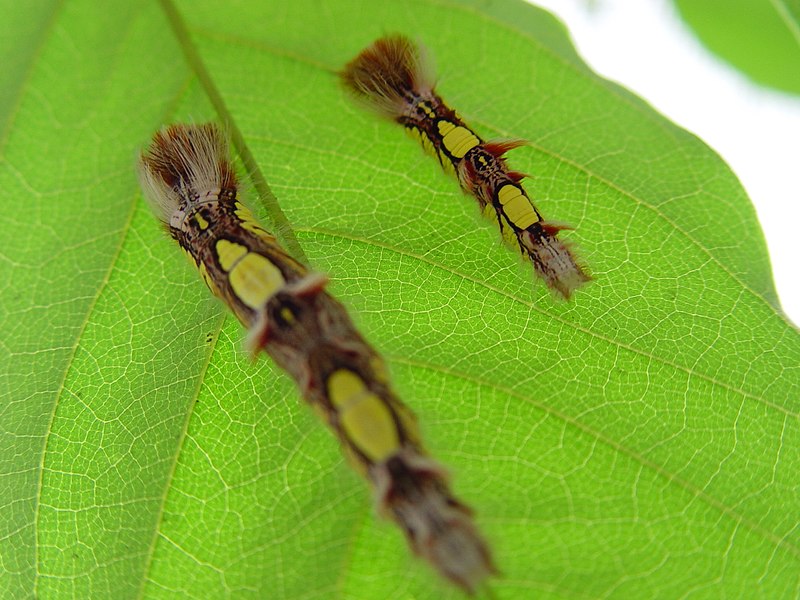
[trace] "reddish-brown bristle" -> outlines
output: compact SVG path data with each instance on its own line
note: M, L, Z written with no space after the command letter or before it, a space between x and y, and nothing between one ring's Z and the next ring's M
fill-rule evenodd
M364 94L376 93L385 94L393 93L402 94L414 88L416 79L414 69L416 59L415 50L407 38L400 36L392 36L379 39L360 53L354 60L347 64L342 74L345 83L358 92Z
M527 141L516 139L512 139L508 140L501 140L486 142L483 146L486 151L498 158L500 158L507 152L514 149L527 145Z
M205 168L213 172L220 189L230 189L236 186L236 176L227 154L227 143L221 131L213 122L199 125L186 125L182 124L172 125L156 133L151 146L142 158L147 167L160 176L169 187L189 184L197 179L198 171Z
M169 223L175 211L180 209L182 204L191 198L210 193L218 193L222 190L235 191L237 186L236 176L228 154L228 146L225 134L213 122L201 125L187 124L171 125L156 133L148 149L143 152L137 165L140 183L147 199L163 223Z
M551 235L557 235L558 232L564 230L574 230L573 226L564 223L550 222L541 222L540 225L543 231Z
M416 95L431 88L432 84L425 70L420 52L410 39L401 35L391 35L377 40L346 65L340 76L346 87L369 104L373 108L391 117L399 115L409 95Z
M471 182L476 177L476 171L475 166L471 160L464 160L460 165L463 175L466 180Z
M532 177L530 175L519 171L511 171L507 172L508 177L512 179L513 181L518 183L523 179Z

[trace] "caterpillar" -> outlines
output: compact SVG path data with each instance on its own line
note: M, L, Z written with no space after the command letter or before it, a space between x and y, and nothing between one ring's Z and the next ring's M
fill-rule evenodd
M285 252L272 234L262 227L239 198L237 176L230 160L226 135L214 124L173 124L156 133L149 148L142 153L137 166L140 184L153 209L169 233L196 266L212 293L221 299L249 331L246 344L252 353L265 352L294 379L304 399L322 414L353 463L371 484L379 513L395 521L403 531L412 550L430 563L442 576L472 594L487 576L496 573L487 545L473 523L470 509L452 494L444 468L427 455L420 440L415 416L392 391L382 359L357 331L343 305L325 291L327 278L306 268Z
M550 288L567 300L578 287L592 279L577 260L569 245L558 238L558 231L572 227L544 220L520 182L527 175L508 169L505 153L525 143L518 140L486 142L449 107L436 92L432 73L425 63L423 52L405 36L393 35L379 39L365 49L340 72L340 78L346 88L367 107L403 125L410 134L420 140L424 149L438 158L443 168L456 175L464 192L475 197L484 215L496 219L504 240L514 246L533 263L535 271Z

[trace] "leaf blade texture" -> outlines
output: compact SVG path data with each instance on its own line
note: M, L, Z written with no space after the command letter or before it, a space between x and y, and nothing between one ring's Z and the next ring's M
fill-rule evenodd
M763 237L747 196L726 165L694 136L674 126L626 90L597 77L575 56L562 27L545 12L513 2L457 3L424 0L383 4L240 2L232 10L210 0L176 5L214 84L313 266L333 277L331 291L347 304L366 337L385 355L399 394L416 412L433 454L454 471L455 491L474 507L504 575L492 585L498 597L738 595L745 589L763 597L793 596L798 592L798 416L800 339L778 308ZM399 534L374 516L366 487L349 469L329 433L301 403L289 380L266 361L251 365L241 349L242 329L219 306L154 221L138 192L133 167L137 149L165 122L215 118L214 110L158 4L115 1L100 15L89 0L54 4L40 19L39 42L23 46L12 99L5 104L0 187L3 191L0 338L0 551L3 595L100 598L205 597L345 598L458 597L409 555ZM510 166L536 176L527 184L542 211L577 226L571 234L596 279L569 304L555 302L479 217L472 200L399 130L352 105L337 85L335 71L374 38L398 30L424 42L436 62L440 93L484 136L528 138L532 145L510 153Z
M674 1L682 18L707 48L759 84L783 91L796 94L800 93L800 3L796 0L740 0L725 3L714 0L702 0L698 2Z

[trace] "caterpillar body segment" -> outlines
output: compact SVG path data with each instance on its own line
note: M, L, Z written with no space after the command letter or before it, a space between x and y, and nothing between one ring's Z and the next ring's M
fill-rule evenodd
M212 124L197 125L175 125L164 129L155 135L149 151L142 156L139 163L139 178L146 197L170 234L194 263L212 292L223 300L246 327L250 327L257 319L260 309L269 297L288 282L296 281L307 275L307 269L284 251L272 234L260 226L250 211L237 199L238 183L228 155L227 142L221 130Z
M567 227L544 226L543 218L520 183L525 175L508 168L504 153L525 143L518 140L486 142L450 108L435 91L431 73L425 66L421 51L405 36L395 35L379 39L346 65L340 76L346 88L361 102L380 114L401 124L411 135L419 140L426 151L436 156L444 169L455 174L464 192L475 197L483 213L488 216L495 216L505 241L517 249L533 263L535 270L551 289L568 300L574 290L591 279L574 255L569 245L558 239L557 232Z
M379 513L395 521L404 532L412 550L430 563L441 575L472 594L495 569L487 546L475 527L469 510L452 495L443 469L424 450L413 413L393 394L382 359L355 328L344 306L325 291L327 277L309 271L284 251L273 235L263 228L238 198L238 185L224 134L213 124L197 125L171 125L156 134L149 149L142 154L138 166L140 183L151 205L171 235L192 260L213 293L223 300L248 330L247 347L255 354L263 350L294 379L306 401L315 408L336 434L355 467L370 481Z
M508 242L515 240L521 253L530 259L537 273L549 287L566 299L570 298L573 291L591 279L579 263L572 251L569 244L558 237L558 231L571 228L566 225L546 222L527 194L520 181L525 175L508 169L503 155L509 149L517 147L523 143L516 140L484 144L471 150L459 164L457 173L463 188L474 195L486 214L490 205L494 211L504 239Z
M430 90L415 98L411 107L401 116L395 119L403 125L411 136L419 139L424 149L429 153L437 157L444 170L455 175L462 159L472 150L484 143L478 135L464 124L455 112L447 107L438 95Z
M484 578L495 572L488 548L473 525L470 511L450 493L445 471L426 454L421 444L414 415L393 393L386 378L382 360L357 332L343 306L323 290L324 281L311 274L307 279L279 291L268 301L262 326L265 340L264 350L298 382L306 399L321 410L357 468L373 483L378 511L399 524L414 552L436 567L443 576L470 592L474 592Z

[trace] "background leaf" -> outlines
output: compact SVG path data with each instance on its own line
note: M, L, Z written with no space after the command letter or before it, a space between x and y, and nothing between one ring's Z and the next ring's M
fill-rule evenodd
M560 25L540 10L514 2L290 3L184 1L177 6L212 80L314 266L333 276L332 291L348 305L368 338L386 355L399 394L417 412L432 453L453 469L456 491L474 507L504 575L492 584L498 598L555 597L795 596L800 588L798 457L799 335L778 310L764 242L751 205L735 178L713 152L626 91L593 75L574 54ZM216 117L161 7L146 1L74 1L30 8L33 35L0 47L17 64L4 105L0 187L3 191L0 338L0 581L4 597L460 598L409 554L398 530L374 518L367 488L346 465L333 438L299 400L291 382L265 359L253 367L241 350L242 328L212 299L140 198L132 167L136 152L164 122ZM536 175L529 185L544 215L576 225L572 234L597 279L569 304L555 302L479 217L472 201L395 126L353 107L338 87L335 71L371 40L389 31L402 31L425 41L438 66L441 93L484 135L532 140L511 157L513 167Z
M787 92L800 93L800 0L674 0L682 17L706 47L757 82Z

